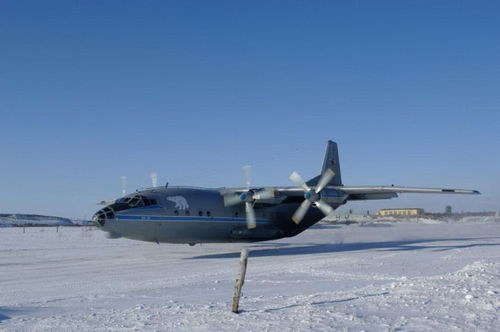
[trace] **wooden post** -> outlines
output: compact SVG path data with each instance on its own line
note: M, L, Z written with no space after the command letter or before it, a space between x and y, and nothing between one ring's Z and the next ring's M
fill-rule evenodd
M232 312L234 313L238 313L239 311L239 302L241 294L241 291L244 283L246 272L247 263L248 257L248 249L242 249L241 251L240 262L240 271L238 279L236 279L236 283L233 296L232 308Z

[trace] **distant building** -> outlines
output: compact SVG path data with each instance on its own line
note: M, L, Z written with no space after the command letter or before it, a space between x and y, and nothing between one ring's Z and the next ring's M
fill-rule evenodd
M445 210L445 214L452 214L452 208L449 204L448 206L446 206Z
M420 208L400 208L396 209L382 209L378 211L377 215L382 216L417 216L422 215L424 214L424 210Z

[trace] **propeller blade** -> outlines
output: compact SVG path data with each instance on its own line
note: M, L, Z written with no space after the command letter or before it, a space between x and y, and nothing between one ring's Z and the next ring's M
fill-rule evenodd
M322 200L319 200L315 203L318 208L327 216L332 212L334 211L332 207L329 204Z
M289 177L291 181L295 183L298 187L302 187L305 191L309 191L310 189L305 182L298 173L294 171Z
M274 190L269 188L268 190L267 188L265 189L260 190L253 194L253 199L258 200L264 200L274 198L275 195Z
M320 179L317 186L315 190L316 193L318 193L325 188L335 175L334 171L330 170L332 169L327 169Z
M240 197L241 196L236 194L232 195L231 194L229 195L224 195L224 205L227 206L232 206L238 204L242 202Z
M158 176L157 178L157 173L153 172L151 173L150 174L151 181L152 183L152 187L156 187L157 186L157 182Z
M244 184L245 184L247 189L250 189L251 181L250 183L251 175L251 166L249 165L247 165L242 167L244 179Z
M125 195L126 193L127 177L128 176L121 176L121 189L122 195Z
M250 229L256 228L256 222L255 213L252 205L250 202L246 202L245 205L246 214L247 220L247 228Z
M293 216L292 215L292 220L297 224L299 224L302 220L307 212L311 204L312 203L308 200L304 200L297 210L295 212Z

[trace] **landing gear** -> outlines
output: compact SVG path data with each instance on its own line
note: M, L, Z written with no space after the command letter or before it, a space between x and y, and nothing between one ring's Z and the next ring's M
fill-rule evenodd
M195 243L189 243L189 246L195 246L197 244Z

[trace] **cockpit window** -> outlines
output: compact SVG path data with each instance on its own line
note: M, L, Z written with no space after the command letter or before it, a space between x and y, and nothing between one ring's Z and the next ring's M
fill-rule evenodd
M155 199L151 199L141 195L134 195L136 196L129 197L125 197L118 200L117 203L124 203L129 205L129 207L137 207L146 206L157 205L157 201Z

